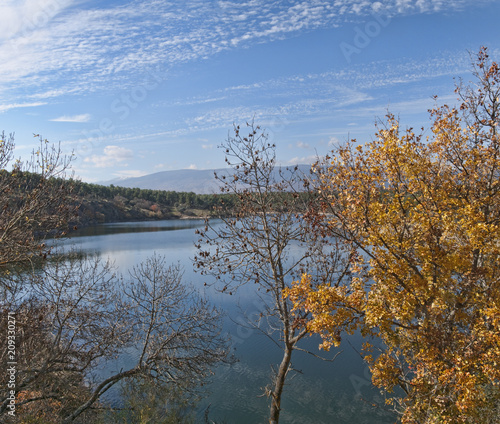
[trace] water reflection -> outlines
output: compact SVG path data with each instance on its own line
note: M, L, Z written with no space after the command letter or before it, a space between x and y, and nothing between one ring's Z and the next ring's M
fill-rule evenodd
M110 223L81 228L71 233L71 238L80 237L97 236L112 235L126 233L140 233L149 232L172 231L187 229L198 228L203 221L199 220L187 220L156 221L136 222Z
M260 313L261 307L252 285L244 286L231 296L219 293L205 284L205 277L193 272L192 259L195 253L194 243L198 240L193 230L204 227L204 220L173 220L171 221L106 224L80 230L65 242L67 248L72 244L77 250L101 254L104 259L110 259L122 274L126 274L128 269L156 253L166 257L167 262L180 264L184 269L184 281L194 285L227 313L223 329L231 335L234 352L240 362L218 368L209 387L210 395L200 403L199 422L203 422L203 412L210 404L210 418L220 422L250 424L267 422L268 400L262 396L262 388L270 383L271 365L281 361L282 352L271 340L256 329L250 330L237 324L244 321L242 310L248 316ZM341 345L342 354L332 363L323 361L303 352L294 352L293 368L297 371L294 378L287 380L283 400L283 410L280 421L284 424L295 423L385 424L394 422L396 417L381 408L373 408L372 403L384 404L379 393L370 385L370 377L365 365L356 351L361 349L362 338L356 334ZM302 347L318 353L319 338L310 336ZM126 366L126 362L134 357L129 351L130 356L124 355L117 367ZM335 348L324 356L331 358L338 352Z

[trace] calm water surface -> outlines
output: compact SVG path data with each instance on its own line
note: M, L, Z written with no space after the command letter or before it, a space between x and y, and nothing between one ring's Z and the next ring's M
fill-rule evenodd
M243 322L242 309L248 314L259 312L259 302L251 287L245 287L233 296L220 294L203 286L206 278L193 272L192 259L195 254L194 242L198 239L193 231L204 226L203 220L172 220L150 222L104 224L80 230L64 243L66 247L73 246L81 251L97 253L111 260L121 273L126 274L127 270L155 253L165 256L170 263L180 264L184 269L184 281L192 284L211 298L213 302L224 309L228 316L225 323L225 330L231 335L235 354L239 361L232 365L218 367L209 388L211 394L200 403L200 423L204 411L210 404L210 419L229 424L255 424L267 422L268 400L262 396L262 388L270 383L271 365L279 364L281 352L275 344L259 332L239 326L237 322ZM281 423L339 424L386 424L395 422L395 417L388 412L372 406L376 401L383 405L382 398L377 390L371 387L367 369L356 351L362 345L359 335L345 339L340 348L342 352L334 362L325 362L303 352L294 352L293 365L298 372L288 378L282 402ZM331 358L339 351L334 349L328 354L318 351L319 339L313 337L306 339L302 347ZM124 357L119 367L126 367L130 358Z

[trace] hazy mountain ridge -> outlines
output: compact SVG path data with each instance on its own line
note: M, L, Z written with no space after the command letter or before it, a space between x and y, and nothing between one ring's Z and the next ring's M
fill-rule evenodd
M181 170L164 171L146 175L141 177L128 178L108 181L99 183L103 185L112 185L133 188L185 192L193 192L197 194L211 194L220 192L220 183L214 178L214 172L220 175L232 175L233 171L230 167L220 169L196 170L187 169ZM303 173L305 176L309 176L310 165L298 165L298 171ZM293 167L278 167L275 169L276 175L280 170L284 171L288 168L293 169Z

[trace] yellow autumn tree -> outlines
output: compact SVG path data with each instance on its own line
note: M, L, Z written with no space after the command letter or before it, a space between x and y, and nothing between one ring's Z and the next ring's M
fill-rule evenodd
M365 358L369 363L374 384L385 390L401 416L401 423L500 423L500 137L498 133L500 118L500 67L489 59L486 48L481 48L473 65L475 86L456 86L460 104L456 109L445 105L431 111L432 131L429 136L416 135L412 129L402 130L397 119L389 115L386 123L377 132L375 141L361 146L352 140L318 165L319 181L318 190L324 198L323 209L316 213L318 227L356 248L359 253L351 263L351 284L341 289L324 285L313 289L305 275L288 293L296 308L310 312L313 318L307 324L310 330L321 334L326 348L339 341L339 329L347 318L352 322L357 318L364 333L380 339L382 349L366 349Z

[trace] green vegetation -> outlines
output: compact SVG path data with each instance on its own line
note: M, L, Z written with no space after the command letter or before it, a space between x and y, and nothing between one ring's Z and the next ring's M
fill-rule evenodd
M78 221L78 226L85 226L99 223L124 221L159 220L181 218L188 218L205 217L213 214L224 205L231 207L235 197L222 194L198 194L191 192L181 192L121 187L112 185L108 186L93 184L72 180L75 203L79 204Z
M183 192L130 188L111 185L107 186L88 183L76 180L50 176L45 180L42 175L27 171L17 171L9 172L4 169L0 175L0 181L5 181L10 191L4 193L12 201L17 201L27 192L32 192L38 187L44 186L52 189L57 188L69 197L68 202L76 213L69 221L72 226L86 226L100 223L147 220L163 220L167 219L204 217L215 214L222 209L229 210L233 208L235 197L227 194L197 194L193 192Z
M209 194L198 194L191 192L181 192L121 187L112 185L106 186L77 181L73 181L75 194L90 199L103 199L117 201L125 201L132 202L136 199L151 203L151 205L156 204L171 208L184 208L204 210L209 210L221 205L221 200L227 200L228 196L224 196Z

